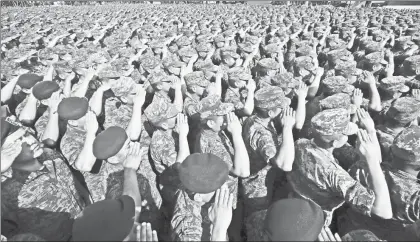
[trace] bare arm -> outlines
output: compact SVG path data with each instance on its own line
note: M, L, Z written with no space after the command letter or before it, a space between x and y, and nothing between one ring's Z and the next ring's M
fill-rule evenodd
M141 161L142 154L141 150L140 143L136 142L131 142L128 146L124 146L129 149L128 154L124 162L124 176L123 195L127 195L133 198L135 205L135 221L139 221L138 220L141 210L141 204L142 204L140 191L137 179L137 174L136 172L140 165Z
M98 123L96 119L96 115L92 112L88 112L86 115L86 135L84 145L74 164L75 168L81 171L90 172L96 160L96 158L93 153L93 143L96 136L96 133L98 129Z
M6 84L1 90L1 103L3 104L7 102L11 99L12 96L18 80L18 77L15 77Z
M228 131L232 134L234 150L234 158L232 170L231 172L235 175L239 177L248 177L250 174L250 166L249 157L242 136L242 127L236 115L232 113L227 114L228 124Z
M295 156L294 142L293 137L292 129L295 124L295 112L292 108L288 108L284 112L282 116L283 131L282 132L283 137L282 143L274 159L275 164L284 171L291 171L293 164Z

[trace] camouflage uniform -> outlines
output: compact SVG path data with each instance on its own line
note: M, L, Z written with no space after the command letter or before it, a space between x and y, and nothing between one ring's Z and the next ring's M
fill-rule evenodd
M203 71L196 71L186 75L184 78L185 82L188 87L197 86L204 88L207 88L210 82ZM184 102L184 112L188 117L192 117L194 115L198 112L198 104L201 99L198 95L190 93L186 93L186 96Z
M2 174L2 204L14 211L17 215L19 229L18 233L31 233L36 234L49 241L69 241L72 231L72 219L80 213L85 205L82 200L76 189L74 179L70 169L66 164L58 152L48 149L44 149L44 154L38 159L44 165L43 169L33 172L28 172L16 170L10 168L7 172ZM2 216L7 216L7 214L2 214Z
M224 96L224 102L227 103L231 103L234 105L237 116L239 111L243 109L248 95L248 90L245 88L235 88L231 86L226 90L226 92ZM248 81L252 79L251 75L246 73L246 70L243 68L233 68L229 70L228 75L229 80L236 81L234 80L244 81Z
M317 146L313 141L306 139L301 139L295 142L295 148L296 152L293 170L287 174L288 181L293 189L296 196L311 200L320 205L326 215L325 224L329 226L331 222L333 211L340 207L346 202L354 209L359 212L369 216L374 202L375 196L372 190L368 190L350 176L343 168L339 166L337 160L328 151ZM346 109L333 109L321 112L312 119L312 127L321 134L326 135L345 133L350 127L349 117ZM331 197L334 193L336 197Z

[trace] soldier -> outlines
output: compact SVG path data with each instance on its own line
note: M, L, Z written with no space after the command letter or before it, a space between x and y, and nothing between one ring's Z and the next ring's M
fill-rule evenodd
M15 213L15 222L18 226L18 233L31 233L36 234L47 240L66 241L70 239L71 233L72 220L77 214L81 212L86 203L76 189L76 182L70 169L66 164L62 156L57 152L48 148L43 148L42 143L37 140L32 130L24 127L20 123L14 122L11 124L6 121L2 120L2 134L4 126L7 131L2 137L6 136L2 149L2 172L8 167L3 166L7 164L12 167L2 173L2 204L12 211L2 211L2 220L6 221L11 216L10 212ZM8 236L11 231L1 231Z
M175 104L180 111L182 110L183 104L182 84L180 79L174 75L170 77L162 71L156 72L151 74L149 79L151 87L154 89L154 94L152 102L161 102L157 99L162 99L167 102ZM169 93L172 88L175 94L172 101Z
M376 137L369 135L364 131L358 131L358 140L359 144L358 149L361 153L363 157L369 165L369 172L376 185L372 190L363 187L360 183L355 180L342 168L338 164L332 153L335 149L343 146L347 141L349 135L354 134L357 129L356 125L350 122L350 118L347 110L341 108L337 109L331 109L323 111L314 116L311 121L314 139L310 140L306 139L301 139L295 142L296 152L293 170L287 174L288 181L293 190L293 196L301 197L312 200L320 205L326 215L326 226L330 225L333 211L346 202L354 209L359 212L368 215L372 213L386 219L392 216L387 185L380 166L381 159L379 147L377 147ZM331 199L331 194L341 194L333 199ZM323 178L320 178L321 173Z
M248 215L255 211L267 209L272 199L274 191L274 184L276 180L280 182L282 180L279 171L272 167L277 167L284 171L291 171L294 158L293 137L292 130L295 125L295 112L289 107L290 103L290 99L286 98L281 88L277 87L266 87L257 91L255 96L256 108L256 114L247 119L244 124L243 131L243 137L250 157L251 165L251 174L249 178L242 179L241 184L243 188L244 194L245 214ZM273 122L276 117L280 119L283 126L283 131L280 135Z
M409 239L406 234L405 228L420 219L420 186L418 182L418 178L420 163L420 148L417 143L420 142L420 128L417 126L411 126L400 132L394 141L391 147L391 160L387 163L382 163L383 171L387 182L389 186L393 215L392 219L385 220L377 218L375 219L358 214L351 210L348 210L345 216L340 220L340 229L344 232L351 230L364 228L373 232L381 238L386 240ZM368 177L366 165L359 162L349 170L350 175L367 187L373 187Z
M178 191L176 195L174 215L171 220L172 234L172 240L177 241L199 241L203 240L212 241L228 241L227 236L227 231L232 219L232 209L235 195L230 192L226 185L230 168L227 163L217 156L208 153L204 154L193 154L187 157L179 166L179 175L182 185L182 189Z

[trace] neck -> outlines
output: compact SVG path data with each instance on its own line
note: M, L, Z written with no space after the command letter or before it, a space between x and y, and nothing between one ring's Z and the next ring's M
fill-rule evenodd
M328 143L318 138L314 138L313 140L317 146L328 151L328 152L332 154L334 150L334 147Z
M269 117L265 118L260 116L261 115L257 115L258 118L261 122L262 123L266 125L268 125L271 121L272 119Z

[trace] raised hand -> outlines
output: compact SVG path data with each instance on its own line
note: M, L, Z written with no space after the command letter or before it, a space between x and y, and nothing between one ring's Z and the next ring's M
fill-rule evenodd
M50 112L54 113L57 112L58 106L62 99L63 99L63 95L58 91L56 92L54 92L48 100L48 105Z
M178 78L173 78L172 82L172 86L175 91L180 91L182 86L182 83L180 79Z
M376 82L375 78L371 72L367 71L363 71L362 75L363 77L362 81L367 84L370 85L374 84Z
M373 120L370 116L368 112L363 109L358 108L356 111L357 116L359 121L359 124L362 128L366 129L367 132L371 134L375 134L376 130L375 129L375 125Z
M95 113L91 111L88 111L87 115L86 113L86 117L85 126L84 127L86 131L94 133L96 133L96 132L98 129L99 128L97 119Z
M413 97L417 100L420 101L420 89L413 89L412 92Z
M20 139L25 135L26 132L25 129L18 129L18 130L6 137L6 138L1 148L2 161L1 164L1 172L3 172L7 170L12 164L15 159L20 153L22 150L22 145L25 141L24 139Z
M246 88L248 91L249 92L255 92L256 86L256 84L254 80L252 79L250 79L247 84L246 87Z
M177 116L177 125L175 129L175 133L176 132L181 136L185 137L188 135L189 131L188 117L185 115L181 113L180 112Z
M145 100L146 92L144 88L141 84L137 84L135 87L136 94L133 101L134 101L134 103L140 104L142 106L144 104Z
M360 153L365 157L367 162L380 162L381 160L381 154L382 153L378 152L377 144L367 132L366 130L359 130L357 134L357 148Z
M290 107L288 107L284 109L282 114L281 116L281 120L280 120L283 127L291 128L295 125L296 121L296 112Z
M331 231L328 227L323 227L325 228L322 228L321 232L318 236L318 241L342 241L339 235L336 233L333 235Z
M217 225L224 229L228 228L230 224L232 219L233 201L233 194L231 194L227 186L223 185L221 188L216 191L215 197L215 201L213 205L209 210L209 218L213 225L213 226Z
M308 87L305 83L301 82L298 87L299 88L295 89L295 93L298 97L300 99L306 99L306 98L308 91Z
M141 225L137 225L136 230L136 241L147 242L158 242L158 238L157 233L155 230L152 230L151 225L150 223L142 223Z
M227 130L233 135L241 135L242 133L242 126L237 116L232 112L231 112L227 114Z
M363 99L363 94L361 90L361 89L356 88L358 89L356 89L354 90L352 98L352 103L356 105L358 107L360 107L362 105Z
M128 150L126 158L123 163L123 167L131 169L136 170L139 168L141 161L142 154L142 150L139 142L133 142L129 141L128 145L124 147Z

